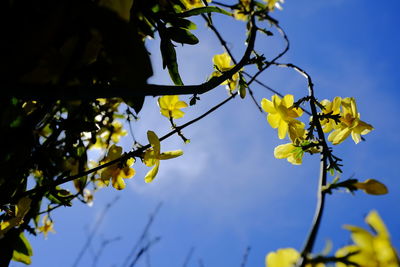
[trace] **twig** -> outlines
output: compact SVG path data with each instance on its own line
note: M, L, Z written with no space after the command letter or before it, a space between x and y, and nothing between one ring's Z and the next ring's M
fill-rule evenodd
M140 249L136 255L135 259L133 261L130 265L130 267L134 267L135 263L136 264L143 254L147 252L150 248L152 246L161 240L161 238L159 237L157 237L147 243L145 246Z
M250 253L251 247L249 246L247 247L246 248L246 249L244 253L241 265L240 265L241 267L245 267L247 263L249 254Z
M50 187L55 187L62 184L72 181L83 176L85 176L98 171L105 168L118 163L124 160L126 160L132 157L139 157L143 154L145 150L149 149L152 145L148 144L139 148L135 149L128 153L126 153L121 157L98 166L75 175L69 176L63 178L61 177L49 183L32 189L15 196L13 199L14 201L26 196L39 193L43 191L44 192ZM237 94L236 92L209 110L198 117L180 126L178 126L170 132L159 138L160 142L170 137L176 133L207 116L234 98Z
M188 253L185 258L184 262L182 266L185 267L187 267L192 256L194 252L195 248L193 247L191 247Z
M313 124L315 125L322 148L319 179L317 195L318 200L311 228L301 253L301 257L297 263L297 266L304 267L307 263L307 257L312 251L317 235L320 225L325 205L325 200L326 192L322 190L326 185L327 175L327 157L330 153L329 147L328 147L322 127L319 120L316 105L316 99L314 93L314 85L311 76L305 71L301 68L293 64L270 63L280 66L291 68L298 72L307 79L310 102L310 106L313 119Z
M203 13L202 18L207 22L207 26L213 31L220 43L224 48L231 58L234 64L238 64L237 63L233 54L230 50L227 44L227 43L218 30L213 24L211 20L206 16ZM255 82L270 91L277 94L282 97L282 94L273 89L265 84L258 80L255 80ZM253 101L256 106L260 111L261 112L263 112L260 106L254 96L253 92L249 87L248 89L249 93ZM254 77L253 76L245 71L242 71L243 74L250 78ZM283 55L282 53L280 53L281 55L277 58L275 60L282 56L287 52L288 48L287 49L285 48L286 51L283 51Z
M107 204L97 220L95 226L94 226L92 231L89 235L87 239L72 266L74 267L78 266L79 263L86 251L90 245L102 222L104 220L105 216L110 208L117 202L120 197L118 196L116 196L112 201Z
M141 235L134 245L127 257L126 257L122 266L128 266L130 260L136 251L143 242L144 240L147 236L150 228L153 223L155 218L159 211L162 205L162 202L160 202L156 207L154 211L150 214L149 219L144 229L143 230Z
M115 237L115 238L103 240L100 247L96 253L95 253L93 261L92 267L96 267L97 265L97 263L104 250L110 243L121 240L121 237Z

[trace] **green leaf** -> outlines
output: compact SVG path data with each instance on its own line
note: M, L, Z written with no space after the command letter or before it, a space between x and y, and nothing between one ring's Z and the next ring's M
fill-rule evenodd
M187 19L180 18L174 17L170 17L172 18L168 18L168 23L173 26L175 27L184 28L189 30L193 30L197 29L197 25L191 21Z
M202 14L207 13L220 13L226 15L231 16L233 15L229 12L221 8L214 6L207 6L209 7L205 7L195 8L179 14L176 14L176 16L181 17L188 17Z
M246 95L246 87L241 85L239 87L239 93L241 98L244 99Z
M244 99L246 95L246 88L248 87L246 82L242 74L240 72L239 87L239 94L242 99Z
M143 97L135 97L133 98L124 98L124 102L129 106L133 108L135 110L136 114L139 114L143 106L145 98Z
M263 28L259 28L257 29L268 36L273 36L273 33L270 31Z
M186 29L174 27L169 27L171 28L167 28L166 31L167 35L174 41L178 43L182 43L187 44L194 45L198 43L199 43L199 39L188 30Z
M171 41L172 40L170 40L166 38L162 38L161 43L161 47L160 47L162 55L163 61L163 68L167 67L171 78L175 85L183 85L183 83L180 76L178 66L175 49Z
M12 260L26 264L31 264L31 258L30 258L33 254L32 248L29 242L25 237L23 232L21 232L16 242L13 254Z
M57 187L54 191L48 193L46 196L52 203L67 206L72 206L71 200L74 198L74 195L73 195L67 190Z

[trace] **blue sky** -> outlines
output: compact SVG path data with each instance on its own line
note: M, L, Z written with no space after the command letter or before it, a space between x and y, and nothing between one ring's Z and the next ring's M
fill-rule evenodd
M195 248L188 266L199 266L200 259L207 266L240 266L246 246L251 247L247 266L264 266L264 257L269 251L285 247L300 249L308 232L315 207L319 157L306 156L303 165L295 166L273 157L273 148L283 142L278 139L276 131L269 126L264 115L258 112L249 97L244 100L237 98L218 111L183 132L192 142L186 145L176 136L162 142L162 150L184 149L185 154L181 158L161 162L158 178L151 184L144 184L143 177L149 169L139 162L134 165L137 173L122 192L109 188L98 191L92 208L76 202L72 208L60 209L53 213L57 234L50 234L47 240L40 236L30 239L34 249L33 266L71 266L85 242L90 231L107 203L112 202L116 195L120 196L106 215L91 245L79 266L91 266L102 241L118 237L122 239L109 244L99 258L97 266L120 266L140 235L151 213L159 202L163 204L150 231L150 238L161 237L161 241L154 245L149 254L151 266L182 266L189 251ZM335 248L349 243L349 235L342 227L343 223L364 226L364 216L372 209L376 209L384 219L391 233L393 243L400 249L400 184L398 174L399 131L398 86L400 79L398 72L399 53L398 48L400 19L396 13L400 5L397 1L388 1L379 5L374 1L356 0L294 1L287 0L283 10L273 13L287 33L291 42L291 49L281 62L296 63L313 76L317 97L332 99L336 96L355 97L363 120L373 125L375 130L366 136L367 141L356 145L349 139L334 150L344 161L343 178L353 176L360 179L377 178L388 186L390 193L384 196L368 196L359 191L355 196L340 192L327 197L327 204L315 252L321 251L327 239L331 240ZM212 71L211 56L223 52L211 31L199 29L205 24L198 19L196 33L200 39L200 47L184 47L178 51L184 83L191 84L203 82ZM290 93L299 98L307 93L305 80L293 70L274 68L259 76L261 80L284 94ZM148 98L139 121L133 125L136 138L146 144L146 130L153 130L160 136L169 131L169 122L159 114L155 99ZM215 23L225 35L235 55L239 57L244 48L244 24L224 18L216 18ZM222 86L203 96L196 107L186 109L186 117L176 122L183 123L195 117L226 97L226 91ZM283 41L276 36L259 42L256 49L268 56L273 56L284 46ZM155 75L150 82L159 83L169 82L167 75L155 67L161 64L157 50L157 41L148 41L148 48L152 51ZM253 87L257 99L270 98L272 94L263 88ZM121 141L126 149L130 148L132 140L129 136ZM136 266L148 266L145 257ZM12 266L22 266L13 262Z

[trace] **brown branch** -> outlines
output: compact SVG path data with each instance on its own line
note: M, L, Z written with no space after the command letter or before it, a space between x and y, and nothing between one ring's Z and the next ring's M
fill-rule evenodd
M304 267L307 263L307 258L312 251L317 235L320 225L325 205L325 200L326 192L322 190L326 185L327 175L327 158L330 153L325 137L322 127L319 120L318 115L316 104L316 99L314 93L314 85L311 76L305 71L301 68L293 64L270 63L272 64L284 67L292 68L298 72L307 79L310 102L310 106L312 115L313 124L315 125L322 147L320 169L318 188L317 195L318 200L311 228L301 253L301 257L295 266Z

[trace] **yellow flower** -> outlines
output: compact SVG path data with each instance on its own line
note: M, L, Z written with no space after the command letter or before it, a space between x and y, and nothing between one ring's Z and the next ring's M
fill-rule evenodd
M216 70L212 74L212 76L218 77L222 75L222 73L228 71L234 67L234 65L232 65L232 60L228 53L226 51L225 53L219 54L214 56L213 59L214 66ZM239 74L235 73L231 78L220 84L223 85L227 85L227 89L233 92L236 88L239 80Z
M101 174L101 179L104 183L108 185L110 178L112 182L112 186L118 190L124 189L126 185L123 179L132 178L135 174L135 170L131 167L135 161L134 158L130 158L124 162L116 163L104 169ZM102 164L112 161L121 157L122 155L122 147L114 145L112 145L109 150L106 158L102 162Z
M63 162L63 166L64 170L69 171L69 175L73 176L79 173L79 160L75 158L71 157L69 158L68 158Z
M121 137L126 135L128 133L127 132L123 127L122 123L118 121L113 121L111 124L111 132L109 128L105 127L101 128L96 134L96 143L91 146L91 148L103 149L107 148L110 138L113 143L117 143L119 142ZM111 138L110 136L111 133Z
M271 252L266 255L265 261L266 267L294 267L296 263L300 257L300 253L299 252L292 248L285 248L283 249L279 249L275 252ZM325 265L321 263L317 263L319 264L310 265L312 264L306 264L306 267L324 267Z
M93 206L94 195L93 194L89 189L85 188L83 191L83 197L85 202L89 207Z
M288 144L284 144L277 146L274 150L274 154L275 158L280 159L287 158L287 161L295 165L301 165L304 152L301 147L297 147L295 146L291 143L286 143Z
M370 132L374 128L370 125L360 120L360 115L357 111L356 103L354 98L346 98L341 101L343 110L341 114L340 123L334 131L328 136L328 140L334 144L334 145L338 144L342 142L351 134L352 138L357 145L361 140L361 135L364 135Z
M241 9L238 9L234 10L234 15L235 19L240 20L247 21L248 17L248 15L244 13L251 11L250 10L250 0L240 0L239 3L240 4L239 7Z
M353 185L358 189L363 190L365 193L373 195L380 195L387 194L388 192L388 190L386 186L382 183L374 179L368 179L363 182L358 182Z
M23 219L30 209L31 201L31 199L27 197L22 197L18 202L15 208L15 213L13 217L8 220L2 221L0 223L0 238L13 227L18 226L24 222Z
M365 220L367 224L371 227L376 234L372 234L366 230L357 226L345 225L344 227L351 232L351 237L354 243L353 245L346 246L340 249L336 253L336 257L342 257L354 252L359 252L348 257L349 261L356 263L360 266L365 267L375 267L379 266L392 267L398 267L400 264L397 254L391 243L389 234L382 220L376 211L371 211L367 216ZM342 263L336 263L336 267L345 267L346 265Z
M55 231L53 227L53 221L48 218L48 215L45 215L42 219L42 223L43 225L37 228L38 232L40 232L44 234L45 239L47 239L47 236L49 232L55 233Z
M195 8L204 7L204 5L202 1L203 0L181 0L181 2L185 5L186 9L190 9ZM211 0L207 0L207 2L211 2Z
M187 103L183 101L180 101L178 95L166 95L168 96L163 96L159 98L158 99L158 106L159 104L161 114L166 117L176 119L181 118L184 116L184 112L180 110L180 109L188 107Z
M265 0L263 1L267 3L267 5L268 9L273 12L274 8L279 8L277 9L282 10L282 8L280 4L281 2L283 5L284 1L285 0Z
M278 95L272 96L272 101L262 98L261 105L263 110L268 113L267 119L272 128L278 128L278 135L280 139L284 139L286 135L289 131L289 137L294 141L298 136L297 128L298 129L304 128L304 124L300 121L293 119L302 115L303 113L302 108L293 108L294 100L293 95L288 94L281 99Z
M111 139L114 143L118 143L121 137L127 135L127 132L123 127L122 123L118 121L113 121L112 124L112 130Z
M152 147L145 152L144 157L144 161L145 165L150 167L155 166L146 174L145 178L145 182L148 183L152 182L157 174L159 169L160 161L161 160L171 159L182 155L184 151L180 150L171 151L160 153L160 141L156 134L152 131L148 131L147 134L148 140Z
M341 98L336 96L332 102L328 101L330 100L325 99L321 101L321 104L325 107L322 111L323 114L339 115L340 113ZM332 119L322 119L321 123L323 127L323 131L326 133L331 131L336 128L338 128L338 124Z

